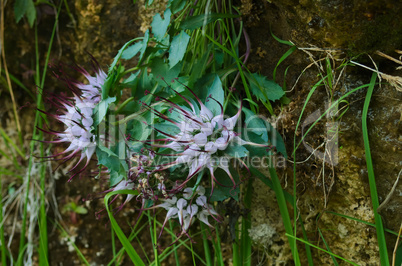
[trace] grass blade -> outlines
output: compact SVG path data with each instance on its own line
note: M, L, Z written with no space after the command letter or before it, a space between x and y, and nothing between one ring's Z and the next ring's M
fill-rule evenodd
M289 214L284 193L278 177L274 168L269 166L269 171L277 200L282 219L284 224L285 230L287 234L293 257L296 265L301 265L297 248L296 243L293 239L289 238L289 235L293 235L292 223ZM268 165L274 165L270 156L269 157L269 161ZM297 217L297 208L293 208L295 209L295 217ZM296 204L293 205L296 206Z
M286 236L292 238L301 242L312 247L324 252L342 260L356 266L360 266L359 265L342 257L331 252L314 245L304 240L293 236L286 233Z
M375 227L375 224L362 220L349 216L342 214L337 213L329 211L326 212L332 214L345 218L346 219L348 219L365 224L370 226ZM398 232L397 234L396 232L385 228L384 230L387 232L396 236L398 236Z
M241 253L241 265L251 265L251 239L248 233L248 231L251 227L251 215L250 211L247 215L243 216L241 228L241 249L240 247ZM252 179L249 179L245 197L244 198L244 206L246 209L250 209L251 207L252 193Z
M289 56L296 50L297 50L297 47L296 46L292 46L287 52L282 55L274 69L273 74L273 81L277 80L276 79L276 72L279 65Z
M368 89L363 108L362 117L362 128L366 159L370 190L374 214L377 237L379 248L381 265L389 265L389 261L383 225L381 217L377 212L377 208L379 207L379 203L376 185L371 155L367 125L367 118L368 110L376 79L377 79L377 73L374 72L371 79Z
M202 235L203 243L203 244L205 255L206 264L209 266L210 265L212 265L211 253L210 250L207 238L206 229L204 224L200 222ZM178 263L178 261L176 258L176 263ZM175 254L176 255L177 251Z
M332 253L331 248L330 250L329 246L325 240L325 239L320 229L318 228L317 227L320 236L328 251ZM335 257L331 254L330 253L331 258L334 263L334 265L338 266L339 265Z
M140 266L145 265L137 253L134 249L130 242L125 235L117 223L113 216L113 214L109 209L109 201L110 197L111 197L118 194L136 194L131 190L122 190L118 191L113 191L107 194L104 199L105 208L106 208L112 227L120 241L130 258L134 264Z
M88 266L90 265L88 261L87 261L85 257L79 249L75 244L75 241L72 241L69 236L69 235L62 226L58 223L56 223L57 227L62 231L62 234L66 236L70 244L72 245L76 252L78 256L84 264Z

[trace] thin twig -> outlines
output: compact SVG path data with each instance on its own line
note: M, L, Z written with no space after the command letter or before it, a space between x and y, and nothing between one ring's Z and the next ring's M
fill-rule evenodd
M377 213L381 211L390 200L395 190L397 185L402 172L402 169L399 173L397 178L391 190L384 201L381 203L377 209Z

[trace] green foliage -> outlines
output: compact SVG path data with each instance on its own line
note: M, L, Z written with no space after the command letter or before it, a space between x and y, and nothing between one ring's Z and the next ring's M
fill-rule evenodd
M208 86L207 91L207 96L205 97L209 97L209 96L213 97L216 101L215 101L211 99L201 99L205 102L205 106L214 113L214 115L220 114L222 112L221 110L221 106L216 102L223 103L224 101L224 93L221 80L220 79L218 75L215 75L212 84Z
M208 14L202 14L190 17L180 23L180 28L186 30L194 30L201 27L208 25L210 23L214 22L219 19L231 18L238 18L239 16L240 15L236 15L224 13L212 13Z
M63 212L74 212L78 214L87 214L88 212L88 210L84 207L78 205L74 202L69 202L63 206Z
M381 265L389 265L388 253L387 248L385 237L383 224L381 216L378 214L377 209L379 206L379 201L377 191L373 165L372 163L368 132L367 127L367 118L368 110L371 98L377 77L377 73L374 72L371 79L366 96L362 113L362 128L363 138L365 150L366 159L370 190L372 203L374 211L374 215L378 242L380 254Z
M164 13L164 19L162 19L159 13L156 14L153 19L152 24L151 22L152 31L156 40L158 41L162 41L166 33L168 27L170 23L171 13L170 9L166 9Z
M251 74L251 76L249 80L250 82L250 87L252 92L257 99L263 102L267 102L268 100L275 101L280 99L285 93L282 88L282 87L273 81L269 80L264 76L254 73L255 74Z
M111 197L118 194L135 194L135 192L131 190L121 190L119 191L110 192L105 196L104 201L106 208L112 227L119 239L125 250L129 256L132 262L136 265L145 265L135 250L130 242L125 235L121 229L113 216L113 215L109 209L109 201L110 197Z
M14 4L14 13L17 24L26 14L30 27L33 27L34 22L36 18L36 11L35 6L33 0L16 0Z
M229 145L227 149L225 150L225 154L226 154L231 157L236 158L241 158L245 157L249 155L249 150L247 149L242 145L236 144L231 144L233 145Z
M169 53L169 63L170 69L174 67L178 63L182 60L185 54L188 43L189 43L190 37L183 29L179 34L174 37L170 46Z

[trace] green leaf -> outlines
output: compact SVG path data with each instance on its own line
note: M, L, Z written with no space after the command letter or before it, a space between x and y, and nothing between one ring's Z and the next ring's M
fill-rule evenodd
M138 42L130 46L124 50L121 56L122 59L129 60L133 58L141 49L143 45L143 43L142 42Z
M219 168L214 171L214 175L218 182L223 185L223 186L216 184L214 187L213 193L210 199L208 200L213 201L222 201L230 197L231 197L237 201L239 200L240 186L238 186L234 187L234 185L232 181L228 175L225 171ZM232 177L233 177L236 184L240 183L239 182L239 177L237 172L231 167L230 166L230 170ZM206 195L210 195L210 189L207 189Z
M117 63L120 59L122 57L123 53L129 45L135 41L137 39L133 39L124 44L122 48L118 51L117 55L115 56L113 61L109 68L109 75L112 72Z
M191 73L190 78L190 83L192 84L200 78L204 74L207 64L208 60L210 56L210 52L212 45L208 45L208 46L204 51L202 55L196 58L193 57L192 62L193 65L191 71L189 74ZM215 60L216 60L215 56L214 59ZM186 68L185 71L187 71Z
M245 124L246 128L245 129L245 133L241 136L244 140L249 141L248 138L248 133L250 132L260 136L265 143L268 143L268 136L266 123L268 123L255 114L250 110L244 107L242 107L242 111L244 112L245 116Z
M251 90L255 97L259 100L265 102L269 100L274 101L280 99L285 93L281 87L281 86L276 83L273 81L269 80L264 76L254 73L250 79L249 77L249 79Z
M285 44L290 46L294 46L294 44L292 42L279 39L278 37L274 35L272 31L271 30L271 34L275 40L282 44Z
M169 5L172 10L173 14L175 14L180 11L185 7L187 1L185 0L169 0L168 3L168 7Z
M237 15L223 13L212 13L208 14L203 14L195 16L190 17L185 20L180 24L180 28L183 29L189 30L193 30L206 25L219 19L230 18L237 18L241 16Z
M147 49L149 38L149 30L146 30L145 34L144 35L142 43L142 47L140 51L139 61L140 60L141 60L144 54L146 49Z
M119 168L123 169L123 173L121 173L122 171L110 171L110 175L109 173L110 179L110 187L112 187L116 185L122 180L125 178L126 174L126 171L125 173L124 169L122 166Z
M131 47L131 52L127 52L124 59L129 60L127 59L131 59L130 56L135 56L136 54L137 53L133 54L138 47L139 46L141 46L139 60L141 60L144 53L147 47L148 42L149 38L149 31L147 30L144 35L144 37L138 38L133 39L124 44L123 46L118 52L109 68L109 74L110 74L116 65L117 63L123 55L124 51L129 47L129 45L135 41L142 39L142 42L139 42L138 46L135 46L138 44L132 45L136 47Z
M17 24L20 21L27 11L29 7L28 4L29 0L16 0L14 6L14 13L16 21Z
M102 121L106 114L110 104L116 101L116 97L110 97L108 98L100 101L98 105L95 107L94 112L94 122L93 126L95 127L99 125Z
M133 140L140 141L146 140L152 131L152 130L148 125L154 123L151 119L152 114L149 112L144 113L146 114L139 114L135 116L133 116L131 120L129 120L127 128L128 128L127 132L128 132Z
M285 158L287 158L287 154L285 145L282 137L278 131L267 121L256 115L250 110L244 107L242 109L246 117L245 122L246 128L245 126L244 131L241 137L243 140L255 143L262 144L269 144L274 146L278 152L284 155ZM259 147L247 146L247 148L250 152L250 156L264 156L268 153L265 152L267 148Z
M249 151L244 146L234 143L230 145L229 145L225 151L225 155L226 154L231 157L236 158L241 158L245 157L249 155Z
M34 4L32 0L27 0L27 9L26 14L28 21L29 24L32 29L34 22L36 18L36 9Z
M154 127L159 130L163 132L174 136L180 133L180 129L172 123L168 122L169 123L163 123L155 124Z
M120 160L118 156L113 152L109 149L105 147L102 145L98 145L96 149L96 153L98 160L98 165L102 164L102 165L106 166L109 170L118 172L120 169Z
M131 260L134 265L142 266L145 265L138 254L135 250L132 245L123 232L114 218L113 214L109 209L109 201L110 197L111 197L118 194L131 194L138 195L138 191L126 190L122 190L118 191L113 191L109 193L105 196L104 201L105 207L108 213L112 227L119 239L125 250L129 256Z
M113 71L109 73L107 78L104 83L101 87L102 91L102 99L107 99L109 96L110 89L112 88L114 83L115 83L117 75L117 71L113 70Z
M142 72L140 70L134 73L131 73L129 77L122 82L124 84L127 86L131 86L136 84L138 75Z
M152 74L157 77L161 77L164 78L167 83L170 83L173 79L177 78L180 73L181 68L182 64L176 64L173 68L169 68L169 65L161 58L158 57L153 59L150 65L150 67L152 70ZM166 84L163 80L158 78L156 80L160 85L165 87L167 85Z
M80 214L87 214L88 212L89 211L85 208L81 206L77 206L74 210L75 213Z
M216 101L215 101L211 99L206 99L204 100L205 104L206 107L216 115L220 114L222 112L221 107L217 102L219 102L223 107L224 99L224 93L221 80L220 80L219 76L215 74L215 77L213 81L211 86L208 87L207 92L207 98L208 98L210 94Z
M273 154L271 152L267 151L268 147L262 147L251 145L246 145L247 149L249 152L250 159L251 158L258 157L262 157ZM252 132L248 132L247 137L247 141L254 143L267 145L268 143L261 138L262 137Z
M272 138L271 142L274 147L275 145L276 150L282 154L285 158L287 158L287 154L285 145L282 137L280 133L274 128L272 130L272 134L274 134L274 138Z
M162 19L160 14L158 12L154 17L152 23L151 22L152 31L156 39L156 40L161 41L165 35L170 22L171 15L171 11L170 9L166 9L164 13L164 19Z
M183 59L190 37L183 29L178 35L173 38L169 51L169 64L170 68L172 68Z

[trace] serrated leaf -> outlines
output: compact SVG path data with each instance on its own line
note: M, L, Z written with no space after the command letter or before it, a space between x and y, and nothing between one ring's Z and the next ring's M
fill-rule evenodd
M107 148L102 146L103 145L98 145L96 149L96 152L98 160L98 165L102 164L103 165L107 167L110 171L119 171L120 169L120 160L117 155L110 151L106 151Z
M219 19L230 18L235 18L239 17L241 16L237 15L222 13L211 13L209 14L203 14L195 16L192 16L183 21L180 25L181 30L182 29L193 30L206 25Z
M110 149L106 147L101 144L100 143L97 147L101 152L105 153L108 157L112 156L113 157L118 157L117 154L116 154Z
M170 68L172 68L183 59L190 37L183 29L178 35L173 38L169 51L169 64Z
M170 83L173 79L177 78L180 73L181 67L182 64L176 64L173 68L169 68L169 65L161 58L158 57L153 59L150 65L150 67L154 76L164 78L166 82ZM155 80L162 86L166 86L166 83L161 79L159 78Z
M223 107L224 99L224 93L221 80L220 79L218 75L215 75L214 81L213 81L211 86L208 87L207 92L207 98L210 94L216 101L215 101L211 99L205 99L205 106L216 115L220 114L222 112L221 107L217 102L219 102Z
M273 81L269 80L264 76L254 73L250 79L249 77L249 79L251 90L254 95L258 100L263 101L265 102L269 100L274 101L280 99L285 93L280 85L279 85Z
M152 30L153 33L155 38L159 41L161 41L165 35L170 22L171 12L171 10L170 9L166 9L164 13L164 19L162 19L160 14L158 13L155 15L151 24Z

